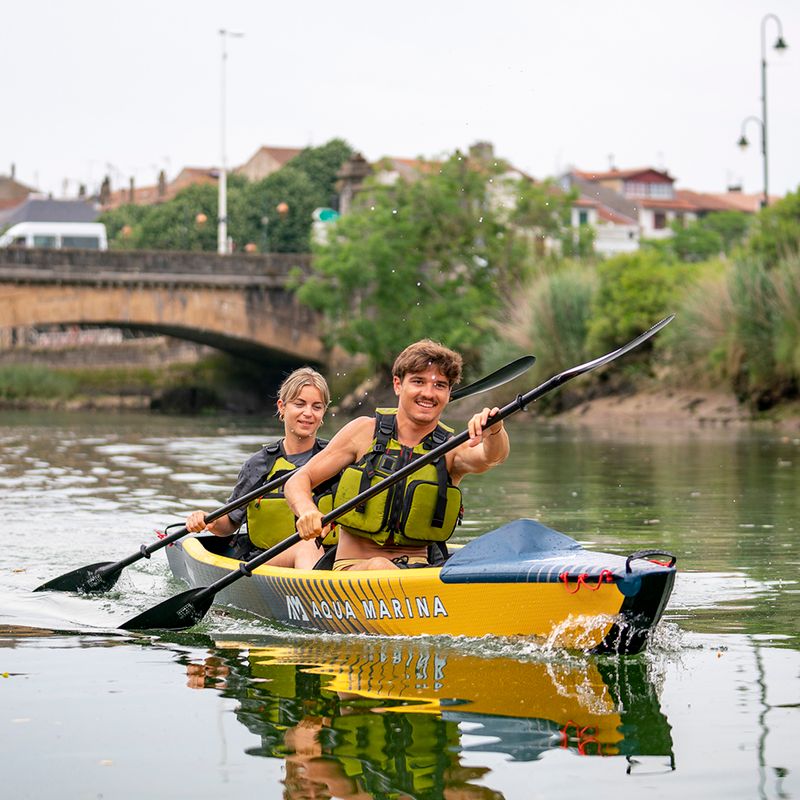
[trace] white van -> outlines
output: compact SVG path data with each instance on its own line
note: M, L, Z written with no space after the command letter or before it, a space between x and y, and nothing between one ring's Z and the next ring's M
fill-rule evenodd
M106 227L100 223L76 222L23 222L12 226L0 237L0 248L15 246L31 248L47 248L51 249L74 248L108 250Z

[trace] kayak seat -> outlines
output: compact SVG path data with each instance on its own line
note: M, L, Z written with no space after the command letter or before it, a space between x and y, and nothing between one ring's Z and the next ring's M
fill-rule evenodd
M329 547L316 563L313 568L315 570L332 570L336 557L337 546L335 545Z

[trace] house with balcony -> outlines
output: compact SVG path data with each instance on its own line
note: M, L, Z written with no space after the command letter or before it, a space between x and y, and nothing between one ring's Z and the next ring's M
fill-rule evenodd
M572 170L561 177L561 185L565 190L576 189L580 196L573 213L574 221L579 223L584 215L588 223L596 227L595 250L608 255L637 249L640 239L656 239L670 236L673 221L681 224L697 219L697 210L694 204L677 193L674 185L675 180L668 172L650 167L623 170L615 169L599 172ZM594 208L596 216L591 213Z

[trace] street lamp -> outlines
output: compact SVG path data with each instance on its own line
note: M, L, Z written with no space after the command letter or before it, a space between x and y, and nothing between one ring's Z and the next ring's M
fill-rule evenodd
M745 130L748 122L755 122L759 125L761 137L762 152L764 152L764 125L761 119L751 115L743 120L741 128L741 134L739 139L737 142L737 146L744 151L750 144L746 136Z
M768 181L768 155L767 132L767 95L766 72L767 65L766 54L766 22L771 19L778 25L778 37L773 46L779 53L788 48L782 34L782 26L779 18L773 14L766 14L761 21L761 61L762 115L761 119L762 129L762 139L763 175L764 193L761 207L765 207L769 204Z
M227 175L226 152L226 67L227 55L226 42L228 37L241 38L245 34L219 29L221 41L221 165L218 183L219 191L218 208L218 254L225 254L229 253L227 230Z

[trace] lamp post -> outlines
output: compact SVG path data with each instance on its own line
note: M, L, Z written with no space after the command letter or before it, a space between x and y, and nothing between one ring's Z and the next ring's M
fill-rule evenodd
M762 204L762 208L768 206L769 202L768 183L768 141L767 108L767 82L766 75L767 71L766 48L766 23L771 19L776 23L778 30L778 36L773 46L779 53L786 49L787 45L782 34L782 26L779 18L773 14L766 14L761 21L761 89L762 111L761 121L762 131L763 187L764 185Z
M221 164L218 182L219 191L218 204L218 254L225 254L229 253L227 229L227 175L226 152L226 69L227 53L226 42L228 37L241 38L245 34L219 29L221 40Z

